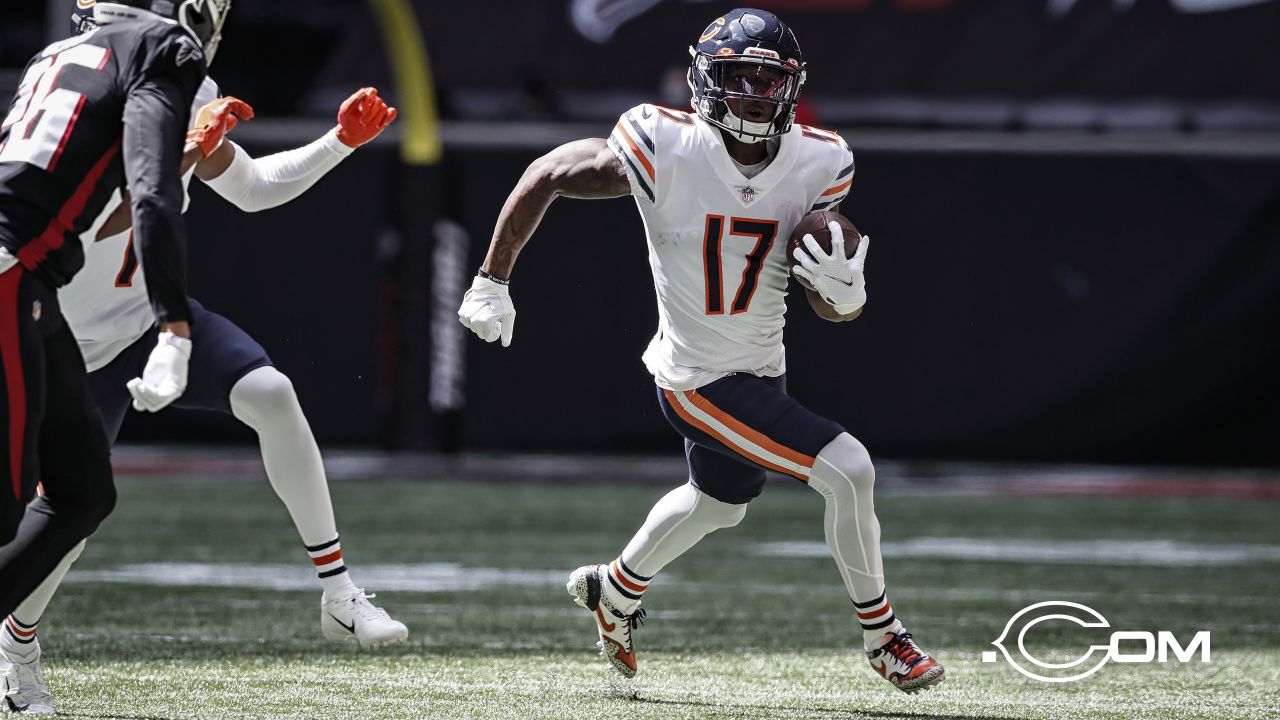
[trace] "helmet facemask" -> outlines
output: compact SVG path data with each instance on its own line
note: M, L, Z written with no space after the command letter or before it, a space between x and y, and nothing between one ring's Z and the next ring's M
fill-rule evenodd
M712 55L690 48L693 59L688 76L689 84L693 92L692 106L707 122L728 132L739 141L751 144L789 132L795 116L797 99L805 81L805 70L795 61L783 62L767 55L768 51L757 50L760 54L739 55L735 54ZM749 121L732 112L728 102L764 102L773 106L774 112L768 120L760 122ZM762 68L775 69L778 79L771 81L757 75Z

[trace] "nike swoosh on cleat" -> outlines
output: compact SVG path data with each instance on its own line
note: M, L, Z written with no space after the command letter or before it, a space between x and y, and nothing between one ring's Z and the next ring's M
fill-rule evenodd
M617 628L616 624L608 622L599 608L596 611L602 628L607 632L612 632Z
M826 274L825 276L832 279L837 281L848 287L852 287L853 283L852 279L846 281L840 278Z
M348 630L350 633L355 634L355 620L353 619L350 625L344 623L331 613L327 613L331 618L341 626Z

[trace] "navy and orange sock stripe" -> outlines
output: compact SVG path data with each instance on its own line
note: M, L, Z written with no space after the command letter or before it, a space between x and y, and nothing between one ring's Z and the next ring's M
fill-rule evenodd
M639 600L642 594L647 590L651 577L640 576L629 569L620 557L609 565L608 577L611 585L622 596L632 600Z
M14 641L24 644L29 644L35 640L37 632L38 622L28 625L21 622L11 615L6 618L5 627L5 631Z
M858 619L863 630L875 630L887 627L893 623L896 619L891 607L887 600L885 592L884 591L874 600L863 603L854 602Z
M347 572L343 559L339 537L335 537L333 540L313 546L305 546L320 578L328 578Z

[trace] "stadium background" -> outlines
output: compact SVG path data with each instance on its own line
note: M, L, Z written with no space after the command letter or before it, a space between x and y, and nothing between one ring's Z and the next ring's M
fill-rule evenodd
M787 318L791 391L847 425L877 457L877 501L894 608L949 671L943 691L907 703L866 668L852 635L846 596L821 539L821 500L792 481L771 482L740 528L714 534L668 569L647 595L640 684L620 693L592 651L591 623L563 597L563 571L621 548L651 503L684 476L677 437L661 418L639 356L655 327L655 309L641 226L630 200L555 203L518 265L512 291L521 316L512 348L481 344L454 320L459 297L485 250L497 211L527 162L564 140L606 134L618 113L644 100L681 106L687 43L728 3L685 0L551 0L456 3L398 0L236 1L212 75L259 113L232 136L255 156L301 145L329 129L337 104L359 85L374 84L402 110L398 123L291 205L245 216L195 181L189 218L192 295L250 330L294 382L324 451L347 558L356 579L411 628L410 645L371 655L327 644L315 629L316 589L286 512L271 494L249 430L211 413L130 414L114 458L121 499L40 623L46 674L64 715L98 718L354 717L901 718L1280 718L1280 523L1280 407L1280 73L1280 0L762 0L794 26L810 64L806 116L849 139L859 171L844 212L873 237L866 315L851 325L826 325L797 302ZM1213 663L1110 666L1086 682L1048 686L979 660L1011 615L1031 603L1056 599L1088 603L1119 629L1213 634ZM0 90L11 94L26 58L66 30L67 2L10 4L0 25ZM1078 656L1081 637L1053 629L1033 641L1061 659Z
M825 326L801 306L789 314L791 390L849 427L878 453L903 458L1245 464L1280 462L1276 319L1280 303L1280 76L1260 69L1280 66L1280 4L1192 2L889 0L765 1L795 26L810 64L806 114L817 124L844 132L860 167L845 213L878 241L871 263L872 304L854 327ZM321 443L399 449L660 450L674 445L638 359L656 320L641 228L630 200L556 204L520 263L514 287L523 322L512 349L482 346L449 325L456 296L483 255L497 210L526 163L563 139L604 135L620 111L645 100L683 107L687 36L725 3L635 1L431 3L379 2L239 3L213 73L225 91L253 103L259 116L234 136L256 155L295 146L321 134L340 99L361 84L375 84L406 111L386 140L360 152L299 202L258 215L244 215L193 183L191 283L194 295L248 328L294 380ZM232 419L177 414L128 422L125 440L246 441L252 437ZM64 13L32 7L0 35L0 59L16 68L50 32L66 32Z

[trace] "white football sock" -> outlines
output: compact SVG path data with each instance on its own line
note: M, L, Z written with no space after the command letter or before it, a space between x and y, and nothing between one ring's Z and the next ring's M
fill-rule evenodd
M610 571L610 582L606 582L603 589L612 603L624 614L633 612L643 591L635 592L635 585L647 589L648 580L673 560L688 550L710 532L737 525L746 514L747 505L721 502L700 491L689 482L666 494L651 510L642 526L613 565L620 566L619 577L632 583L632 588L622 583Z
M230 391L230 405L235 416L257 432L268 478L274 490L286 506L304 544L314 560L338 553L336 557L322 563L325 569L317 569L326 595L354 586L342 562L336 525L321 455L289 378L270 366L255 369L240 379Z
M0 650L12 660L23 662L31 662L39 658L39 647L36 637L39 622L52 598L69 569L83 551L86 541L82 540L69 551L51 573L11 614L5 621L5 627L0 630Z
M874 512L873 492L875 473L869 454L861 443L847 433L841 433L818 453L810 475L809 485L823 495L826 502L824 522L826 541L853 601L864 636L864 643L870 650L883 643L884 635L901 629L886 598L880 544L880 527Z

